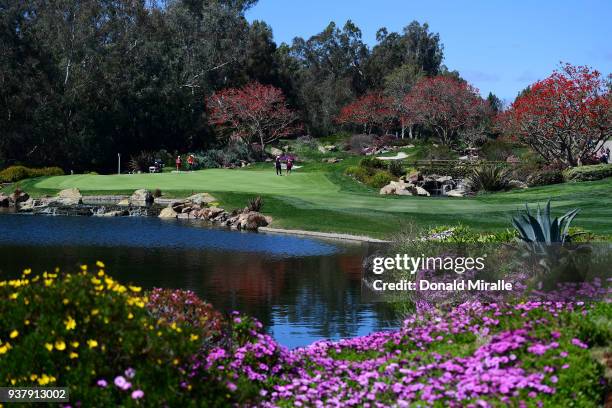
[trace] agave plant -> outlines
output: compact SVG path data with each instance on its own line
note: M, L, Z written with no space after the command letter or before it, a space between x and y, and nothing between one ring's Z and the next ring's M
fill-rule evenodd
M263 199L259 196L255 197L248 200L247 208L249 211L260 212L262 207L263 207Z
M569 233L570 224L578 213L579 209L572 210L560 217L551 218L550 205L550 199L543 210L538 206L537 212L534 217L526 203L526 212L512 218L512 223L518 232L520 240L529 243L558 244L563 244L571 241L572 237Z

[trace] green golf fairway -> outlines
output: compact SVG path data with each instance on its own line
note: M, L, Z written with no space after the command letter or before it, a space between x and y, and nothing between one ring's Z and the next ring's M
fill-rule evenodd
M273 170L208 169L194 172L122 175L76 175L52 177L27 181L22 188L48 194L63 189L77 187L85 194L128 193L138 188L161 189L166 195L185 196L195 192L211 192L228 208L244 206L247 199L257 195L264 197L264 212L273 216L275 221L273 226L325 231L357 233L374 236L384 236L400 230L402 222L411 221L423 226L463 223L479 229L489 230L510 227L510 215L526 203L543 203L550 198L556 215L573 208L582 208L575 224L599 233L612 233L612 179L593 182L569 183L509 192L483 195L471 198L381 196L346 177L332 177L330 172L321 171L295 172L290 175L276 176Z

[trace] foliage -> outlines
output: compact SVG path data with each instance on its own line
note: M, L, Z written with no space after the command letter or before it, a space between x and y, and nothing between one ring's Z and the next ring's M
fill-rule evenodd
M474 230L472 227L462 224L450 226L446 225L438 226L429 230L425 236L429 240L446 243L466 244L487 243L507 243L515 240L517 234L515 230L508 229L501 231L488 233Z
M361 97L342 108L336 119L337 123L342 124L349 124L361 126L364 134L371 134L375 128L379 129L384 134L386 134L395 116L392 106L392 100L380 94L370 93Z
M146 307L151 316L157 320L161 319L170 324L186 325L196 328L200 331L201 337L211 343L218 340L222 333L224 321L224 317L209 304L203 301L196 295L192 291L155 288L148 295L148 300Z
M0 118L0 155L9 163L23 162L34 166L57 165L77 172L91 169L108 171L116 169L117 152L126 158L143 150L202 149L213 141L203 119L204 109L203 98L213 90L242 81L251 71L255 49L248 37L252 27L243 16L253 1L217 1L209 2L83 1L69 0L60 2L13 2L0 9L2 24L0 39L3 57L0 61L0 111L4 113Z
M370 173L367 168L360 166L350 166L345 169L345 174L353 177L359 181L363 183L365 183L366 179L370 176Z
M563 177L568 181L591 181L603 179L608 177L612 177L612 164L595 164L597 165L581 166L568 169L563 172Z
M241 142L233 142L220 149L210 149L204 152L195 153L196 163L197 168L223 168L240 167L242 162L251 163L261 158L261 151L253 149L251 146Z
M386 163L383 161L377 158L372 156L369 156L362 159L361 160L359 164L362 167L370 169L386 169L387 167Z
M265 333L260 322L234 311L226 320L191 292L157 289L145 297L138 287L121 285L100 270L73 274L46 273L35 277L28 269L21 278L0 283L0 379L13 386L44 386L70 384L71 403L87 406L132 406L149 405L192 406L194 402L207 406L258 406L329 405L348 406L370 399L384 405L394 405L401 400L416 404L466 405L476 401L514 405L542 401L545 405L564 406L571 402L584 406L596 406L603 401L605 386L601 383L602 367L591 357L589 346L608 347L611 339L607 317L611 306L603 303L523 302L515 304L484 304L473 302L437 310L423 308L406 316L399 328L348 339L318 342L296 350L286 350ZM377 378L358 382L353 378Z
M128 169L133 173L137 173L141 172L145 173L149 171L149 167L153 165L155 161L156 157L154 153L149 151L143 151L133 156L132 155L128 163Z
M505 190L508 186L509 181L509 171L507 167L502 165L488 165L484 164L473 168L472 173L469 178L472 184L472 188L476 191L485 191L492 192Z
M158 188L156 188L153 192L153 197L155 198L159 198L163 196L162 191Z
M401 161L399 160L390 160L388 166L388 170L391 175L397 178L398 178L404 175L406 171Z
M530 90L517 98L508 111L500 116L500 124L507 134L528 145L537 152L550 164L556 163L570 167L578 165L593 156L600 143L612 137L610 122L610 99L606 81L599 72L584 66L575 66L565 63L560 71L555 71L548 78L531 85Z
M264 203L262 197L261 199L261 195L256 197L248 200L248 202L247 207L249 211L260 212L262 208Z
M5 183L10 183L19 181L27 178L49 176L57 176L64 175L64 171L58 167L30 168L23 166L11 166L0 171L0 182Z
M448 76L439 76L431 78L425 77L418 81L403 101L409 114L411 122L429 127L437 136L442 144L451 145L457 141L458 131L474 126L483 113L484 103L477 90L467 83Z
M540 186L564 183L564 177L562 171L558 169L552 168L550 169L542 169L533 171L527 178L527 183L531 186Z
M229 130L231 136L240 138L247 143L258 141L263 151L266 144L275 141L281 137L293 134L301 128L296 125L297 116L287 106L282 90L270 85L263 85L257 82L252 82L241 88L228 88L214 93L208 98L207 103L210 124Z
M347 145L348 149L354 153L359 154L366 148L370 146L374 141L374 135L358 134L350 137Z
M557 243L562 244L571 241L572 237L569 233L570 224L578 213L579 209L572 210L560 217L551 218L550 205L549 200L542 212L538 205L537 213L533 216L527 204L525 205L526 211L512 218L512 224L518 232L520 239L528 243L539 243L550 244Z
M133 391L144 390L146 400L173 405L187 401L191 396L167 393L170 388L178 388L182 376L177 368L199 349L198 330L180 324L170 324L161 319L153 318L146 310L147 297L143 296L139 287L121 285L104 273L103 264L98 262L99 271L88 272L85 265L80 273L64 274L57 271L34 276L30 270L25 270L21 279L0 282L0 376L2 383L18 386L45 386L70 385L71 401L79 401L86 406L132 405Z
M480 150L481 155L485 158L490 161L504 161L510 156L514 153L512 143L509 142L501 138L491 139L484 143Z
M395 178L387 171L377 171L371 176L366 179L366 184L374 188L381 188L386 185Z

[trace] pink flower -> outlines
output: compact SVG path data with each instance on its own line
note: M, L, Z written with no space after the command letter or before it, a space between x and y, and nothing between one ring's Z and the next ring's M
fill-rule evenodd
M131 387L131 383L130 383L122 376L117 376L114 380L114 384L119 388L125 391Z
M106 380L102 379L101 379L97 381L97 385L102 388L106 388L108 384Z
M144 392L141 390L140 389L133 391L131 394L131 398L134 399L139 399L144 397Z
M585 349L589 347L579 339L575 338L573 338L571 342L572 342L572 344L579 347Z
M134 378L136 371L132 368L127 368L124 373L126 377L130 379Z
M233 392L234 391L238 388L237 387L234 383L228 382L227 384L227 388L231 391Z

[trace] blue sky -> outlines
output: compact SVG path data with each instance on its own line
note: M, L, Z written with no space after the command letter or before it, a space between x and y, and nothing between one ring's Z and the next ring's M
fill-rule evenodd
M349 18L362 29L364 41L371 46L375 43L375 34L378 28L385 26L391 31L399 31L413 20L428 23L431 31L438 32L445 47L445 64L451 69L456 69L485 95L491 90L501 98L512 101L519 91L531 83L547 76L557 67L560 61L591 66L606 75L612 72L612 0L531 0L464 0L446 1L380 0L376 1L348 0L312 0L302 1L261 0L246 14L249 20L264 20L272 27L276 42L290 42L295 36L308 37L319 32L332 20L341 26Z

